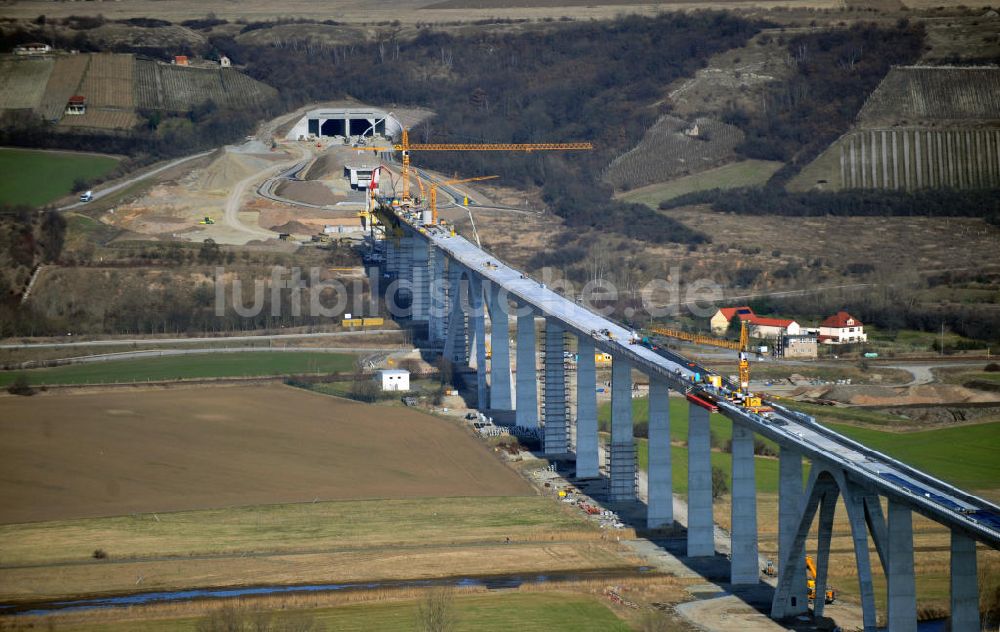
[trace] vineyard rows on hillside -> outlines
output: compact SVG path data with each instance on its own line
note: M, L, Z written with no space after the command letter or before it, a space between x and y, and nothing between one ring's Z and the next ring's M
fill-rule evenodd
M733 148L743 140L743 133L736 127L712 119L702 118L696 119L693 125L677 117L664 116L655 123L636 147L612 161L605 171L604 179L618 189L628 190L704 170L718 165L735 154ZM692 134L697 127L697 135Z
M41 115L47 120L58 120L62 115L70 97L77 93L84 74L91 59L91 55L70 55L57 57L47 83L44 94L38 109Z
M105 107L132 108L135 104L133 96L134 70L134 57L129 54L91 54L91 60L79 92L87 98L88 107Z
M32 109L37 107L41 101L44 93L46 84L53 68L53 60L49 58L34 59L7 59L0 62L0 110L7 109Z
M868 99L858 116L863 126L876 126L888 124L912 124L919 121L948 120L1000 120L1000 68L903 67L893 68Z
M89 107L84 115L64 116L59 125L63 127L79 127L126 130L135 126L138 122L138 116L134 110L103 110Z
M184 111L209 99L221 106L232 107L244 107L258 103L275 91L269 87L235 71L227 69L198 69L164 65L155 62L139 61L137 65L135 89L136 93L136 105L141 108L160 108L172 111Z

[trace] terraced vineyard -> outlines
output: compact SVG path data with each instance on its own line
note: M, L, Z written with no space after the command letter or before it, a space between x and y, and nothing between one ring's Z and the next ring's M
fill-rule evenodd
M970 68L942 67L894 67L868 99L858 116L863 127L872 127L896 124L913 124L920 121L1000 120L1000 68L992 67Z
M134 57L129 54L97 54L92 56L79 92L88 98L88 107L98 107L133 108L135 104L133 96L134 70Z
M139 108L162 109L173 111L184 111L198 104L210 99L221 106L232 107L244 107L257 104L275 94L274 89L232 69L205 69L180 67L140 60L136 62L135 103Z
M60 127L76 127L125 130L134 127L139 121L137 114L133 109L120 110L88 108L87 112L83 115L67 116L62 119L59 124Z
M52 71L54 63L51 58L15 58L0 61L0 110L7 109L34 109L41 103L47 81Z
M734 155L734 147L743 140L744 135L738 128L712 119L702 118L696 119L697 136L687 134L693 129L686 121L675 117L664 116L653 125L636 147L612 161L605 171L604 179L619 189L632 189L709 169L718 165Z
M805 190L816 186L827 189L871 188L911 190L936 187L946 187L960 189L1000 187L1000 129L949 127L944 129L904 128L857 130L844 135L808 166L789 185L790 190Z
M62 116L68 101L69 97L77 93L82 79L91 60L91 55L71 55L55 57L54 65L44 90L44 95L38 107L39 113L47 120L57 120Z

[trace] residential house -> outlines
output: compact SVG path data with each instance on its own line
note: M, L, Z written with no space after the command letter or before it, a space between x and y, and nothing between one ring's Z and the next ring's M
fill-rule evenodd
M778 340L780 337L788 335L794 336L800 334L800 327L798 323L791 319L764 317L753 315L748 320L750 337L756 338Z
M867 342L867 336L863 330L863 324L845 311L841 311L836 314L825 319L821 324L819 330L819 342L826 344L849 344Z

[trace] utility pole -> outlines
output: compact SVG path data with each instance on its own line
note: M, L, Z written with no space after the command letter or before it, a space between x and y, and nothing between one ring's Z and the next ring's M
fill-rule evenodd
M944 324L942 321L941 326L940 347L939 346L940 355L943 356L944 354Z

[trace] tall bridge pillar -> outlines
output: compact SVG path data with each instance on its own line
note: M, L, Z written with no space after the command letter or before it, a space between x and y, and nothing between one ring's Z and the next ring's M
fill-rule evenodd
M666 382L659 378L651 375L649 395L647 499L647 528L655 528L663 526L671 526L673 522L672 484L672 470L670 436L669 388Z
M490 392L489 399L489 405L491 409L502 410L512 410L510 350L509 335L509 320L507 298L506 294L499 285L490 283L487 297L491 326Z
M633 433L631 364L623 357L613 355L612 372L611 436L609 448L609 471L610 477L609 498L613 501L627 501L634 500L636 496L636 466Z
M546 319L543 363L544 369L543 398L544 434L544 450L546 455L563 455L568 452L567 403L567 394L565 368L565 333L560 323L553 319Z
M411 254L412 258L411 287L411 317L413 321L422 322L428 322L430 310L430 263L429 242L422 238L418 237L411 240L412 245Z
M712 491L710 449L709 411L693 404L689 404L688 455L688 508L687 555L691 557L714 556L714 529L712 507Z
M759 564L757 534L756 495L754 455L754 438L752 430L734 422L732 430L732 492L731 515L731 583L735 585L756 585L759 581Z
M515 417L517 425L527 427L539 426L537 391L537 374L536 337L533 309L527 305L521 305L518 310L517 320L516 361L516 410Z
M803 507L803 482L802 453L796 450L782 446L779 455L779 527L778 560L784 560L792 548ZM797 575L792 582L788 600L785 606L785 612L788 616L803 614L808 611L805 570L803 566L797 566ZM779 573L785 570L779 566Z
M458 365L465 365L468 361L468 347L466 314L461 295L463 266L451 259L448 263L448 312L444 350L444 357Z
M430 260L431 280L429 285L430 303L428 334L430 342L439 343L444 341L446 332L445 325L447 321L447 290L448 284L445 269L445 254L441 249L430 246L429 256Z
M482 278L475 274L469 274L469 319L472 338L470 347L470 354L475 363L477 386L477 407L484 410L488 405L485 333L485 311ZM474 356L471 352L473 346L475 351Z
M951 599L951 630L958 632L977 632L981 629L979 614L979 595L976 550L976 541L954 530L951 534Z
M913 535L911 511L908 507L890 498L888 502L888 518L887 593L888 621L890 629L894 632L917 632L917 610L914 567Z
M595 347L592 337L581 334L578 338L577 349L578 353L577 370L576 477L586 479L599 478L598 424L597 417Z

